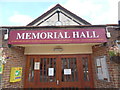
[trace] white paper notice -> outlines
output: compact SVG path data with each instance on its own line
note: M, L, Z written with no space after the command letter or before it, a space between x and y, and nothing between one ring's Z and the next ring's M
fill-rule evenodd
M101 66L100 59L96 59L97 63L97 66Z
M48 68L48 76L54 76L54 68Z
M64 75L71 75L71 69L64 69Z
M40 62L35 62L34 65L34 70L39 70L40 68Z
M103 79L102 69L100 68L98 68L98 79Z

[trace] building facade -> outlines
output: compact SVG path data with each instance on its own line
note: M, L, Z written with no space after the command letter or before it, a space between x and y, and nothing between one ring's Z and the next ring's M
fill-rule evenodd
M7 27L1 27L2 33L1 37L3 37L2 44L2 56L4 59L4 65L2 75L2 88L76 88L120 88L120 53L119 49L120 43L120 34L119 25L92 25L88 22L69 11L60 5L58 3L57 5L33 21L26 26ZM6 38L9 34L8 39Z

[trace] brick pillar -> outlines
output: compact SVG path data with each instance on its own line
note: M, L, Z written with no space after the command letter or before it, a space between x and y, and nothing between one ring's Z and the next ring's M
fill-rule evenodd
M9 48L7 47L3 49L5 50L3 50L9 58L5 64L4 67L2 78L2 88L23 88L24 84L24 76L25 70L24 72L25 68L25 64L26 62L24 52L24 48L20 47L12 46L14 47ZM16 82L12 83L8 81L10 81L10 75L11 67L22 67L23 69L22 75L22 79L20 82Z

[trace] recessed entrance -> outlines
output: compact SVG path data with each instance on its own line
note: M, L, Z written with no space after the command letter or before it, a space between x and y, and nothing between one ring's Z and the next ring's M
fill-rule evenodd
M93 88L93 78L92 74L91 65L90 55L53 55L41 55L33 56L29 55L31 56L27 56L26 70L25 75L25 88Z

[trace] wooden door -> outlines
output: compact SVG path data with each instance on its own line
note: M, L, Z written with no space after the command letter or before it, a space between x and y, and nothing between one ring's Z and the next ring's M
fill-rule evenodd
M25 81L25 88L48 88L52 87L56 88L57 87L56 82L56 81L58 77L58 67L57 56L28 56L26 68ZM51 69L53 73L48 73L50 72L50 68ZM38 63L38 67L37 65Z
M37 77L37 84L36 85L39 89L39 87L42 88L57 88L58 86L56 84L58 78L58 74L59 70L58 72L59 69L58 64L59 66L58 61L58 60L57 56L38 56L38 60L40 63L40 68L37 72L38 76Z
M79 62L81 62L81 68L82 66L81 71L83 72L80 72L80 73L82 77L81 76L82 87L80 88L94 88L93 76L92 69L92 60L90 59L90 55L83 55L79 56Z
M68 87L75 88L81 88L81 82L79 80L81 79L81 75L79 75L79 72L81 72L81 67L80 66L82 65L78 65L79 61L78 63L79 59L78 61L79 58L78 57L73 55L71 56L72 55L68 55L66 56L61 56L59 57L60 61L60 65L59 63L60 67L59 66L60 71L59 76L59 81L60 87L65 88L70 88Z
M90 55L61 55L49 56L43 55L45 56L28 56L27 62L26 65L25 83L25 88L93 88L93 84L92 73L91 66Z

